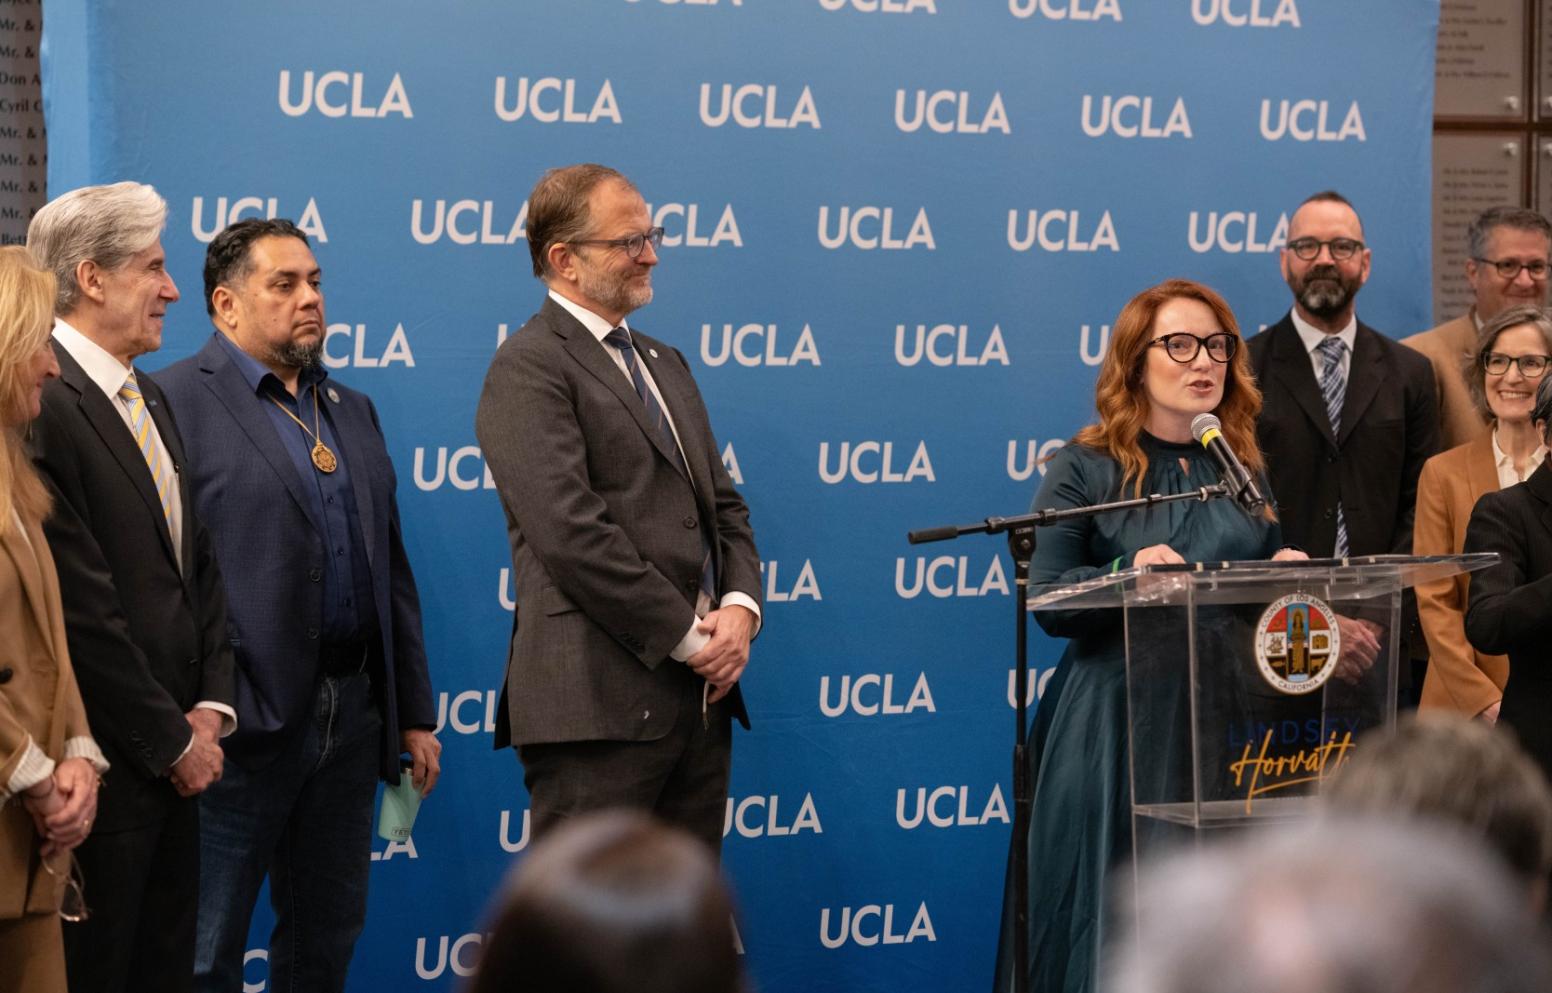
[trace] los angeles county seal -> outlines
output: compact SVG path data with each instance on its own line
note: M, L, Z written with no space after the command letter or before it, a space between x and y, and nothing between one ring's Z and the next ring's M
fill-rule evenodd
M1272 603L1261 616L1255 632L1255 654L1259 670L1266 681L1280 692L1291 695L1303 695L1316 691L1325 684L1334 671L1340 648L1340 637L1335 613L1322 601L1306 594L1295 593L1283 597Z

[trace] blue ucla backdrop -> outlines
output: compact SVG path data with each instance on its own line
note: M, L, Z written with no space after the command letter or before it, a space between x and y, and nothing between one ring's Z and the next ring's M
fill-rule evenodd
M1429 158L1436 0L496 0L233 4L49 0L44 11L51 192L126 178L154 183L172 206L164 243L183 292L152 370L194 351L211 331L198 298L204 244L237 216L288 215L313 235L326 278L331 373L375 397L399 475L399 502L423 600L446 770L409 843L375 851L370 919L352 970L352 990L454 990L479 956L486 899L529 841L527 802L515 756L489 747L512 607L503 516L473 437L475 403L492 351L536 310L543 290L528 274L524 196L544 167L589 159L617 165L637 182L666 232L655 302L632 320L683 350L702 385L728 468L748 499L765 564L766 622L744 681L755 729L737 738L725 857L741 903L740 935L749 968L764 991L974 990L989 984L1009 827L1011 580L1001 544L986 538L912 549L907 529L1023 511L1040 479L1036 462L1092 416L1092 384L1114 314L1133 292L1172 275L1200 278L1224 292L1249 331L1278 319L1289 303L1276 260L1292 207L1309 192L1337 186L1360 207L1376 262L1359 307L1367 322L1398 336L1429 324ZM268 912L258 914L246 973L250 992L265 989ZM1037 637L1035 661L1047 675L1060 646Z

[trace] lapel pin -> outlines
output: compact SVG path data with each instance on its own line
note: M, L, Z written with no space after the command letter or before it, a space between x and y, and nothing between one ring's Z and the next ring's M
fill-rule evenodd
M658 354L655 349L649 347L648 352L651 357L655 359L658 359Z
M332 386L326 389L326 394L331 401L336 404L340 404L340 398L338 393Z

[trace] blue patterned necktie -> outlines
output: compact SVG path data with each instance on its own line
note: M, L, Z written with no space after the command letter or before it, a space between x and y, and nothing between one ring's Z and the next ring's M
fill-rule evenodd
M691 478L688 468L665 412L658 400L646 383L629 333L624 327L615 327L603 340L620 351L635 388L646 410L647 418L653 425L687 479ZM703 525L697 529L701 539L703 555L701 570L701 586L698 592L695 609L698 616L703 616L709 611L711 598L716 588L712 549L707 537L706 529Z
M125 402L130 415L132 432L142 455L151 474L164 515L170 526L171 518L171 473L161 457L152 435L150 417L134 373L132 370L117 393Z
M1334 437L1339 437L1341 428L1341 412L1345 396L1346 378L1341 364L1347 350L1346 343L1336 335L1329 335L1316 346L1322 357L1323 364L1320 380L1320 386ZM1342 507L1338 502L1336 536L1333 554L1340 559L1349 555L1348 536Z

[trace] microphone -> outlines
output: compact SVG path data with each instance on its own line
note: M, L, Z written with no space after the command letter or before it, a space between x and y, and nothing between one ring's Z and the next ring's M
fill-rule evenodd
M1251 475L1235 454L1222 434L1220 418L1210 413L1196 415L1191 424L1192 436L1211 453L1219 464L1222 476L1236 500L1247 513L1257 513L1265 504L1265 500L1260 493Z

